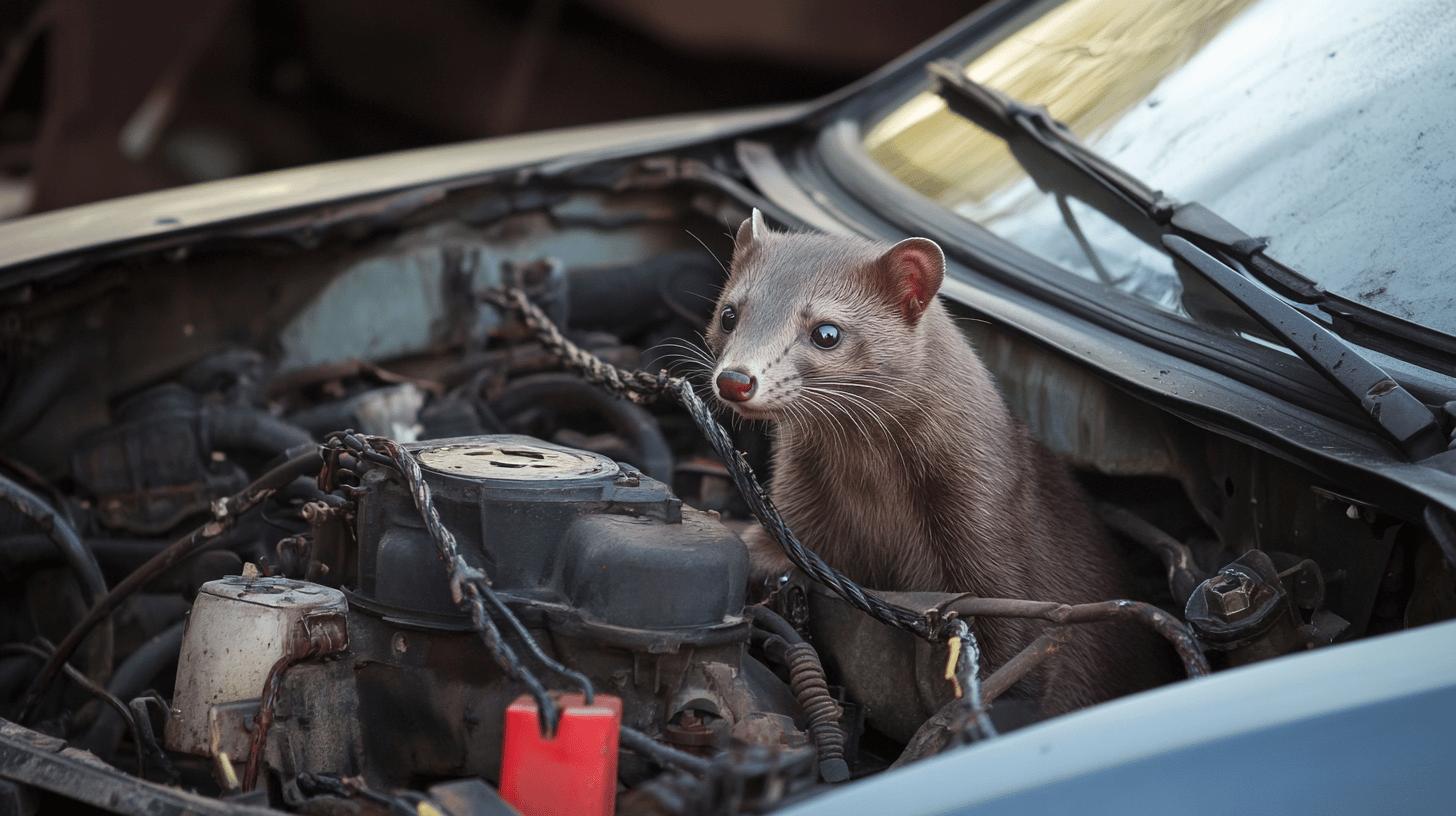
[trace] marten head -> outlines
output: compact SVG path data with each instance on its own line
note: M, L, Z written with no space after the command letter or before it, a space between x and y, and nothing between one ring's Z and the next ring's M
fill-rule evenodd
M769 231L757 209L738 229L730 272L705 337L715 358L712 383L719 399L745 418L868 429L888 427L887 418L901 412L889 409L921 363L927 311L942 308L934 301L946 270L943 252L932 240L912 237L891 246L851 237Z

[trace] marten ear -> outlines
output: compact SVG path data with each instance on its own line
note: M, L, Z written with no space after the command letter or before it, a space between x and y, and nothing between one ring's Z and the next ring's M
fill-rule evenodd
M925 238L908 238L891 247L879 260L880 272L888 293L909 324L916 324L937 293L944 279L945 259L942 250L935 242Z
M750 217L744 220L738 229L735 241L735 250L739 252L745 251L752 245L762 240L768 231L762 215L758 208L753 208Z

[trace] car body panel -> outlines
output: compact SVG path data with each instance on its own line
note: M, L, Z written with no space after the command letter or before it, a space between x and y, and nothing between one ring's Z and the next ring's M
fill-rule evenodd
M786 105L718 113L674 116L511 136L334 162L180 187L73 207L0 223L0 285L14 283L18 267L132 241L163 239L264 214L275 215L302 208L328 206L376 195L475 179L483 175L540 163L567 156L585 161L673 148L783 123L801 117L804 105Z
M784 811L785 816L832 816L848 813L1003 815L1156 813L1196 815L1447 813L1456 797L1456 774L1452 774L1451 734L1456 732L1456 624L1445 623L1256 664L1110 702L862 781Z

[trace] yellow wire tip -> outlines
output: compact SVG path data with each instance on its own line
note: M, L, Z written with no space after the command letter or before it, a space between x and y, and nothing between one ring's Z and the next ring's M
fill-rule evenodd
M948 658L945 671L945 678L953 683L956 700L963 696L963 691L957 675L956 670L962 646L961 638L953 636L948 643Z
M229 790L235 790L239 788L240 784L234 767L227 753L219 751L216 755L217 764L222 773L224 787Z

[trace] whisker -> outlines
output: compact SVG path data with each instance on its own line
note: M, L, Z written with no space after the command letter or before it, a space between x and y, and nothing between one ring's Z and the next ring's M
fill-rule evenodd
M904 446L895 442L910 438L909 432L896 416L885 408L863 397L840 390L805 386L806 391L822 395L845 411L863 430L864 426L854 418L855 409L863 413L864 417L875 424L883 432L885 443L894 448L905 470L919 470L919 467L912 468L910 461L906 459ZM886 422L886 418L900 429L902 435L898 440ZM870 436L869 431L864 431L866 437Z
M718 257L705 242L688 229L683 230L702 246L715 261L727 277L729 273L728 269Z

